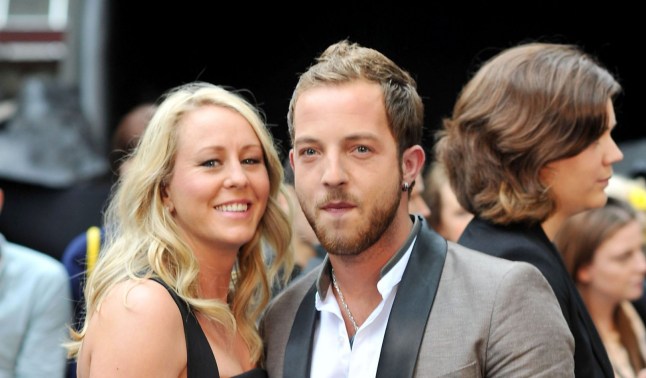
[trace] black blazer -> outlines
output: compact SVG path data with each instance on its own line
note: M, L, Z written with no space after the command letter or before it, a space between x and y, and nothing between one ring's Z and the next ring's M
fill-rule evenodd
M561 256L539 225L516 224L500 226L476 217L469 224L458 241L461 245L495 256L515 261L523 261L533 264L541 271L551 286L560 305L561 309L575 340L575 377L614 377L613 370L604 346L591 318L579 293L564 264Z

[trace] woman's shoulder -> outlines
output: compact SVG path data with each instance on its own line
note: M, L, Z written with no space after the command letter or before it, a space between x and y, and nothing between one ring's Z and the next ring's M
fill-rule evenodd
M154 316L156 311L154 310L163 310L169 307L175 307L174 301L166 288L157 282L150 279L129 279L115 285L108 293L102 304L102 308L106 306L118 313L124 311L130 315L144 314Z
M130 279L119 283L112 287L93 316L93 318L107 326L124 329L133 328L134 332L145 322L146 328L151 327L162 330L170 326L181 324L181 316L173 299L165 287L150 279L138 280Z
M185 368L186 360L183 329L180 312L165 287L151 280L127 280L112 287L96 311L91 316L88 330L81 351L82 355L91 354L90 360L94 368L121 366L142 372L152 373L148 367L140 365L144 361L173 370Z

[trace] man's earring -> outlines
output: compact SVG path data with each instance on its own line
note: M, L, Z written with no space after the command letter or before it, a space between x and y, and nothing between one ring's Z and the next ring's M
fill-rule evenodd
M408 192L408 191L410 187L408 183L409 182L404 182L402 185L402 192Z

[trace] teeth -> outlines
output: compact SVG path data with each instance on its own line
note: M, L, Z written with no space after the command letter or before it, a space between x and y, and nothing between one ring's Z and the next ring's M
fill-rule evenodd
M248 206L247 204L238 203L236 204L230 204L217 206L216 209L217 211L232 212L243 212L247 210Z

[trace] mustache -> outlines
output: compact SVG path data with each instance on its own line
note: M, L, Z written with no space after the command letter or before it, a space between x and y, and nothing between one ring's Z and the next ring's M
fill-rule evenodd
M321 207L330 202L347 202L355 204L359 203L359 199L351 194L346 192L342 189L338 188L334 188L327 192L325 196L317 202L317 207Z

